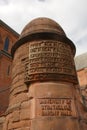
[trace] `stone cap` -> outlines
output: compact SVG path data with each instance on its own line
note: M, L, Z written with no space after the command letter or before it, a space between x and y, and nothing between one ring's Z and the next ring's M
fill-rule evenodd
M26 43L33 40L47 40L45 39L50 40L48 39L52 40L56 40L62 42L66 44L69 44L71 46L73 55L74 57L76 50L75 45L73 43L70 39L68 39L65 33L60 25L54 21L48 18L44 18L40 17L42 18L38 18L31 21L31 22L26 25L21 34L18 40L14 45L12 48L11 53L13 58L14 56L14 54L17 48Z
M21 34L20 38L26 36L30 34L36 33L40 32L38 33L43 32L51 32L54 33L52 32L57 33L61 35L66 35L64 31L63 30L60 25L53 20L49 18L46 18L42 17L44 18L40 17L42 18L37 18L28 23L23 30Z

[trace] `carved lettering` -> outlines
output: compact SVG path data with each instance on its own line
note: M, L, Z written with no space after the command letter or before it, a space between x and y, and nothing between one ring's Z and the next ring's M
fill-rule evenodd
M63 80L68 81L66 80L73 82L77 82L76 78L76 74L73 60L72 59L73 56L71 48L68 44L65 44L61 42L49 40L41 40L43 41L33 42L29 43L29 56L25 62L24 64L25 70L25 82L28 82L38 80L58 80L63 77L66 75L68 75L64 77L69 77L67 78L63 78Z
M40 98L36 100L38 101L40 106L39 106L41 110L39 111L42 111L38 114L41 116L59 116L57 117L62 116L72 116L72 110L71 106L72 100L68 98L64 99L54 98Z

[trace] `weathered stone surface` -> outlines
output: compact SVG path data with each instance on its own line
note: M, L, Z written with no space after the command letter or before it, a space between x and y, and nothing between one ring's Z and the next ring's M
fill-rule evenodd
M20 119L20 112L21 111L17 110L13 112L12 121L14 122L18 122Z
M16 129L18 128L22 128L25 127L23 128L30 127L31 123L29 120L22 120L24 121L14 122L16 123L9 122L8 126L8 130Z
M74 62L72 59L73 55L70 45L66 44L63 44L65 43L54 40L37 40L39 41L30 42L29 45L29 57L25 63L25 82L38 81L38 80L43 81L60 81L60 80L62 81L75 82L76 84L76 74Z
M28 96L31 97L49 97L56 98L67 97L65 98L70 97L71 98L73 94L73 85L71 84L62 83L54 82L45 82L41 83L42 82L38 83L35 83L30 85L29 87L29 91Z
M21 92L23 93L20 93L13 97L10 102L10 105L15 105L13 104L19 103L25 101L29 100L28 99L28 94L25 92Z
M12 122L12 113L11 113L7 115L5 119L5 122L3 124L3 130L8 130L8 126L9 122Z
M23 128L13 129L16 130L30 130L30 127L21 127Z
M13 112L13 111L18 110L20 109L21 105L21 103L17 103L10 106L9 104L9 107L6 112L6 115Z
M20 114L20 120L23 120L30 119L30 112L31 112L29 108L25 109L21 109Z
M30 101L26 101L21 104L21 109L29 108L31 106Z
M40 118L42 119L38 118L40 119L35 119L32 121L32 125L31 130L35 130L39 129L44 130L59 130L57 129L65 130L69 130L67 129L72 130L79 130L80 129L79 126L78 121L75 119L69 118L71 117L67 118L65 117L61 118L51 117L47 117L45 118Z
M1 117L0 118L0 130L4 129L3 128L3 124L5 121L5 117L3 116Z

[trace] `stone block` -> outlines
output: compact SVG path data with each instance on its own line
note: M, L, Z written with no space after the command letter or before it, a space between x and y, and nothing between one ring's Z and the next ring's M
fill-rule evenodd
M27 109L28 107L28 110L31 106L31 101L29 100L30 101L25 101L22 103L21 104L21 109Z
M10 102L10 106L15 104L23 102L28 100L28 96L27 92L23 92L23 93L18 94L12 98Z
M46 118L39 118L32 120L32 123L31 130L38 130L36 129L43 130L79 130L78 120L77 122L76 119L73 119L69 117L70 118L65 117L64 119L64 117L62 118L48 117Z
M21 109L20 112L20 120L24 120L28 119L29 121L30 117L30 109L28 108L26 109Z
M56 98L54 97L58 98L56 97L60 98L63 97L68 98L66 97L70 98L68 97L72 98L73 92L72 91L72 87L74 87L70 84L63 83L59 83L55 82L56 83L52 82L45 82L43 83L39 83L31 84L29 88L29 91L28 96L31 97L51 97Z
M20 119L20 112L21 111L17 110L13 112L12 115L12 122L18 122Z
M21 128L23 128L24 126L24 128L32 126L31 125L31 121L27 120L22 120L24 121L14 122L15 123L9 122L8 126L8 130L16 129Z

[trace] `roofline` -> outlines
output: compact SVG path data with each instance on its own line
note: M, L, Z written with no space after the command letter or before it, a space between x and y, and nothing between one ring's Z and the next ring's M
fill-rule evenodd
M83 53L76 56L75 55L75 59L83 55L87 54L87 51Z
M87 57L87 52L85 52L79 55L74 58L76 69L78 72L83 70L87 68L87 63L83 61L86 61ZM82 59L83 59L83 60L82 61Z
M21 35L18 33L10 27L0 19L0 25L4 26L8 29L15 35L18 37Z
M76 69L77 72L80 71L84 70L84 68L79 68L81 69ZM76 66L76 65L75 64L75 66Z
M87 67L83 67L83 68L76 69L77 73L79 71L81 71L87 68ZM75 64L75 66L76 66L76 65Z

